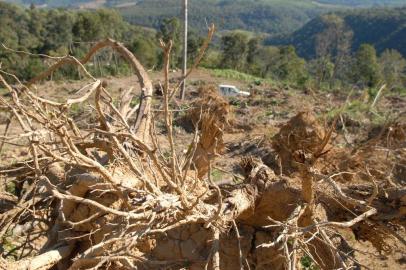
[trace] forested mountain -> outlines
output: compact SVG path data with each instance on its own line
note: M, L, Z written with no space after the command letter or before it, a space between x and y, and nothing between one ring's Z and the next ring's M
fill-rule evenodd
M289 33L299 28L305 23L316 16L331 9L316 5L310 1L284 0L225 0L221 1L217 0L191 0L189 3L190 24L192 28L199 30L206 30L206 22L214 22L220 30L240 29L271 34ZM137 24L156 28L162 19L166 17L179 16L181 8L182 1L176 0L150 0L146 1L141 1L135 6L118 9L129 22Z
M352 32L351 43L351 47L354 52L361 44L366 43L373 45L379 53L388 48L397 50L406 56L406 7L402 8L386 8L358 9L350 11L340 12L334 14L343 19L347 30ZM266 42L269 44L279 45L286 44L290 44L295 46L299 55L308 58L316 57L317 37L326 30L329 24L329 15L323 15L312 20L300 29L286 38L280 39L271 39Z
M406 1L404 0L317 0L317 2L324 4L344 5L345 6L363 7L378 6L382 6L401 5L405 5Z
M202 32L206 30L206 22L214 22L219 30L229 30L240 29L249 31L260 32L271 34L285 34L290 33L296 30L313 18L321 14L339 8L334 6L321 4L311 0L189 0L189 7L190 27L195 30ZM158 28L163 18L180 17L182 0L5 0L14 3L23 4L27 6L33 4L39 7L46 8L58 7L81 8L99 8L103 7L116 8L124 17L128 21L134 24L150 27Z
M300 28L312 19L324 13L340 10L350 7L364 7L378 5L397 5L406 4L406 0L301 0L189 0L189 5L190 27L199 32L205 31L206 27L206 22L214 22L217 26L219 30L230 30L239 29L256 32L261 32L273 35L284 35L292 33ZM89 8L111 7L117 9L128 22L135 24L155 28L157 29L164 18L179 17L181 12L181 0L63 0L7 0L16 3L22 3L26 5L34 4L39 6L54 7L71 7L76 8L80 7Z
M103 5L110 6L120 5L128 3L145 3L152 2L155 0L9 0L9 2L20 3L27 4L28 5L32 3L40 5L46 4L53 7L76 6L84 3L99 2ZM304 2L311 2L314 4L321 3L319 4L339 5L343 6L360 7L381 6L402 5L406 5L405 0L316 0L312 1L306 0L296 0L292 1L297 3ZM266 3L283 2L279 0L261 0L256 2L264 2ZM237 0L217 0L211 2L236 2L240 2Z
M47 5L45 6L52 7L63 7L79 5L82 3L91 2L88 0L6 0L6 2L8 2L18 4L30 5L32 4L42 6Z

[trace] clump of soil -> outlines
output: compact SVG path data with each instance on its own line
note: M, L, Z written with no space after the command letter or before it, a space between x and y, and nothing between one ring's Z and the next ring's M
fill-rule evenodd
M179 140L173 131L170 98L176 91L168 88L168 80L163 88L165 137L156 131L151 110L152 84L142 66L121 44L107 39L107 44L125 53L137 72L143 92L135 123L128 122L128 114L120 112L130 109L131 99L122 95L120 104L127 104L125 110L115 107L104 85L96 80L94 89L82 98L60 104L36 96L27 89L19 94L9 86L14 99L0 100L0 105L8 108L23 124L23 130L18 135L27 137L27 146L30 159L1 169L3 176L20 183L14 196L1 196L0 204L8 203L0 215L0 237L3 246L10 238L17 237L23 247L28 240L18 235L36 232L30 225L40 218L45 239L30 257L13 262L0 260L0 267L12 269L69 269L211 269L215 270L248 269L338 269L361 268L364 263L357 261L357 253L389 254L395 250L404 251L406 195L402 181L391 182L384 178L392 161L393 174L400 179L405 175L401 168L405 157L402 145L402 129L389 128L386 137L394 138L398 146L380 152L369 143L354 149L334 147L328 143L332 132L321 125L310 111L299 113L282 126L272 140L273 153L280 170L273 170L260 160L249 155L254 153L261 154L256 143L236 144L243 175L237 184L217 185L212 178L212 162L223 153L225 133L231 114L229 102L219 95L216 87L212 86L199 88L199 99L193 102L183 121L191 126L191 141ZM97 123L86 130L72 122L67 111L72 110L70 102L81 103L89 98L95 90L94 106ZM344 170L353 177L340 182L333 174L340 174ZM168 61L172 44L161 43ZM189 147L187 151L177 152L176 143ZM241 141L251 140L242 133ZM384 161L383 153L389 157ZM402 264L401 257L397 266Z
M185 121L191 123L195 129L197 128L200 132L200 137L199 142L195 150L193 160L193 164L198 170L198 177L200 178L206 175L209 170L209 161L223 152L224 148L223 136L224 130L227 126L230 115L230 107L225 99L219 95L217 89L213 86L209 86L207 87L200 87L198 92L200 97L199 99L192 103L192 108L185 118Z
M316 153L324 141L327 133L323 127L318 123L317 119L313 113L309 111L301 112L289 120L272 139L272 146L278 155L283 174L289 175L298 170L294 163L294 153L298 151L302 151L306 153Z
M212 85L205 85L200 87L197 92L198 94L198 98L190 104L191 109L180 119L179 118L178 123L188 131L193 132L198 125L202 122L201 120L203 113L208 113L214 117L215 117L218 122L222 122L224 126L228 125L232 115L231 107L229 105L227 100L218 93L216 86Z

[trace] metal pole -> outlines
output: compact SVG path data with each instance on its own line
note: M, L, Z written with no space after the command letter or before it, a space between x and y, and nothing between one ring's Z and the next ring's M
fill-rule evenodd
M183 58L182 75L185 76L187 71L187 51L188 31L188 0L183 0L183 10L184 24L183 31L184 29L183 40ZM183 100L185 96L185 92L186 80L185 78L182 83L180 94L180 98Z

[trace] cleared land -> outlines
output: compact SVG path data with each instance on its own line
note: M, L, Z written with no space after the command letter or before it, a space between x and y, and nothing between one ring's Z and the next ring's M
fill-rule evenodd
M125 269L137 266L148 269L203 269L207 264L209 269L283 269L297 266L306 269L336 269L344 265L372 269L401 269L405 264L406 158L405 110L406 97L384 92L376 99L377 94L363 91L345 92L319 92L314 89L299 89L229 73L225 79L220 71L196 70L188 80L186 100L168 103L168 96L177 84L178 73L170 73L167 81L161 72L147 74L153 83L153 96L145 95L138 100L141 88L128 89L140 82L134 77L108 78L84 81L36 83L31 92L21 92L17 101L14 90L2 89L2 99L19 108L15 114L32 125L25 128L39 131L32 133L22 129L14 117L3 139L7 141L1 152L1 214L2 254L7 260L0 261L5 267L22 267L45 261L49 264L59 263L61 268L84 269L93 267ZM248 98L226 98L219 96L216 86L221 83L233 84L253 94ZM151 102L147 117L129 116L129 110L146 98ZM1 131L5 130L12 111L4 109L1 118ZM80 102L72 101L73 97L83 97L94 85L96 90ZM35 156L39 165L32 165L33 145L42 153ZM130 130L127 125L136 126L137 119L141 119L141 129ZM18 206L24 199L29 204L22 213Z

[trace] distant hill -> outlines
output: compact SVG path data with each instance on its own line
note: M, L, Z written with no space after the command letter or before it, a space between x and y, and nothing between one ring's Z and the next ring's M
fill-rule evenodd
M209 23L214 22L219 30L231 30L240 29L255 32L262 32L270 34L284 34L293 32L318 15L336 9L335 6L320 4L315 1L309 0L189 0L189 5L190 27L195 30L202 32L206 30L206 21ZM105 7L114 8L120 11L126 20L134 24L157 28L163 18L174 17L180 17L182 0L5 0L5 1L24 5L28 6L32 4L42 8L62 7L75 8L88 8L93 9Z
M317 2L324 4L330 4L347 6L358 7L362 7L381 6L389 6L406 5L406 1L404 0L317 0Z
M311 0L189 0L189 8L190 24L192 28L199 29L205 29L206 22L214 22L220 30L226 30L241 29L254 32L260 32L267 33L271 35L281 35L291 33L301 27L312 19L324 13L346 9L347 7L372 6L379 2L383 5L397 5L403 2L406 6L406 0L319 0L315 1ZM119 10L127 21L132 23L156 28L163 17L168 17L179 16L181 9L181 0L139 0L135 6L119 8ZM108 0L107 3L122 2L126 2L126 0Z
M350 7L361 7L377 5L395 5L406 4L406 0L189 0L190 27L200 32L206 31L206 22L214 22L217 26L219 30L231 30L240 29L248 31L266 33L272 35L284 35L289 34L297 30L312 19L321 14ZM172 17L179 17L181 9L182 0L7 0L5 1L28 5L33 4L42 7L99 8L104 7L117 8L126 20L134 24L150 27L157 28L163 18Z
M28 5L32 3L39 5L47 5L52 7L56 7L77 6L87 3L98 2L98 4L113 7L117 5L120 6L130 6L136 3L142 3L154 2L154 0L5 0L8 2L18 3L22 3ZM307 0L289 0L285 1L277 0L258 0L254 1L246 0L248 2L263 2L267 3L284 2L291 4L289 2L303 3L304 2L313 2L314 5L318 3L323 4L356 7L386 6L401 5L406 5L405 0L313 0L315 1ZM237 3L242 1L234 0L213 0L209 2L220 3L218 2L227 3ZM193 0L188 1L193 2ZM200 2L199 0L195 1Z
M352 47L354 51L363 43L373 44L379 53L388 48L396 49L406 57L406 7L402 8L382 8L360 9L335 13L344 19L346 24L354 32ZM290 44L295 46L299 55L306 58L313 58L315 55L315 44L316 36L324 30L325 26L321 17L317 17L309 22L300 29L285 38L270 38L266 43L275 45Z
M77 6L84 3L88 2L92 2L93 1L85 0L7 0L4 2L8 2L18 4L30 5L32 4L40 6L55 7L62 7Z
M331 11L331 7L327 8L314 3L308 0L201 0L189 0L189 4L190 24L193 29L206 30L206 22L214 22L220 30L226 30L241 29L256 32L261 32L272 34L289 33L296 30L313 18L318 15L326 12ZM119 10L126 20L132 23L152 27L157 27L162 19L166 17L180 16L182 0L147 0L145 1L139 1L136 6L121 8Z

